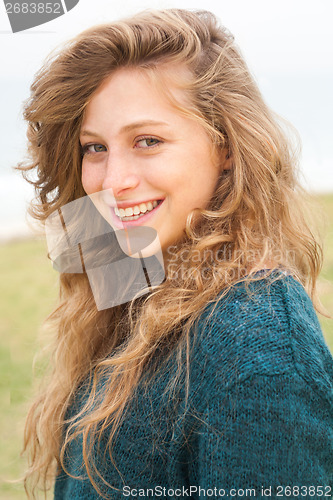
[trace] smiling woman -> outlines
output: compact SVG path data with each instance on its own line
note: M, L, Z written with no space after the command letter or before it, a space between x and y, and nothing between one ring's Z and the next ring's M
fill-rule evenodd
M91 28L78 36L42 68L32 86L31 98L25 107L31 162L21 170L37 169L35 217L43 221L81 198L102 200L101 212L111 231L128 234L131 229L153 229L158 237L165 267L164 281L135 299L98 311L86 272L60 273L60 303L49 318L55 330L51 374L30 410L26 423L25 450L29 452L30 466L26 476L26 489L32 496L40 485L44 490L55 481L56 500L115 498L137 494L149 496L237 496L282 496L331 496L333 487L332 358L323 337L311 299L316 304L316 282L321 264L321 249L308 226L303 197L296 178L296 160L289 141L267 107L232 38L211 13L172 9L142 12L132 18ZM85 212L74 211L74 217L85 227ZM112 253L113 247L107 245L95 253ZM120 278L126 283L133 278L126 274Z

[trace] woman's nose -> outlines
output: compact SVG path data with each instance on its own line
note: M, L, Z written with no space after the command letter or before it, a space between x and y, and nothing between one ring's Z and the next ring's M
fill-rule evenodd
M109 152L102 188L104 190L112 189L114 195L117 199L134 189L140 184L140 178L134 163L132 159L120 154L110 154Z

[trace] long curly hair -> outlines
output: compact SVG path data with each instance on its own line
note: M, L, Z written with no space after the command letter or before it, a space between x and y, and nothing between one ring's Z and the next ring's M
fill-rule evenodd
M186 109L174 101L175 108L199 121L207 131L217 152L227 151L233 167L222 172L215 193L206 208L193 210L188 216L183 240L172 249L172 263L164 281L150 293L130 302L102 311L97 310L86 274L60 274L60 302L47 320L54 331L51 370L27 417L24 449L29 452L30 460L25 482L28 494L34 497L38 487L47 490L61 467L65 467L66 447L76 436L82 434L84 462L91 481L97 490L98 471L93 459L93 442L107 426L110 452L127 404L153 356L163 349L178 361L177 376L169 383L170 402L184 369L186 389L189 383L189 352L191 329L208 303L221 299L236 282L256 279L255 271L262 268L282 266L307 288L313 299L322 260L321 249L309 226L303 202L304 194L298 183L296 149L278 118L266 105L231 35L210 12L169 9L145 11L130 18L93 27L80 34L44 63L31 86L31 95L25 106L24 117L28 122L29 160L19 165L25 177L35 185L37 200L30 211L42 224L49 215L64 205L85 195L81 181L81 157L79 133L85 108L103 81L120 67L136 67L157 80L160 66L180 62L190 70L191 79L181 86L192 102ZM79 414L70 419L66 413L76 392L86 379L90 381L86 404ZM98 380L105 380L102 396L98 391ZM36 171L33 181L29 175L30 171Z

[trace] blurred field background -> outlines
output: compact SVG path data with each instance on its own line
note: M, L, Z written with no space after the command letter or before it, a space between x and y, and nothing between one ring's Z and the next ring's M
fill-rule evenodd
M46 242L39 240L23 240L0 245L0 294L1 298L0 309L0 347L1 365L0 390L1 404L0 427L1 436L0 459L0 498L4 500L22 500L26 498L22 484L9 484L4 480L17 478L21 475L25 465L24 460L19 456L22 445L24 422L32 392L32 364L34 356L40 349L39 333L43 321L52 309L57 297L58 273L54 271L47 257ZM319 285L320 298L329 313L333 315L333 195L320 196L319 200L327 217L327 223L325 243L325 261ZM333 320L319 316L329 349L333 352Z

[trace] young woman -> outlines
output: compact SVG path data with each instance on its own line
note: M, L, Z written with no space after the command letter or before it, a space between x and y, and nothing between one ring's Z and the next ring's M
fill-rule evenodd
M105 202L114 229L152 228L158 236L166 276L159 284L130 300L105 308L97 308L86 272L60 272L60 303L50 318L56 331L50 377L30 410L26 425L25 448L31 454L26 489L33 495L40 484L44 490L55 480L56 500L135 497L238 497L327 498L333 494L333 386L332 358L325 343L309 294L315 299L315 286L321 264L321 250L307 225L295 172L296 160L289 143L261 95L230 35L208 11L169 10L144 12L129 19L92 28L79 35L41 69L32 86L32 94L24 112L29 124L31 163L21 169L37 169L35 217L44 221L71 203L99 193L112 193Z

